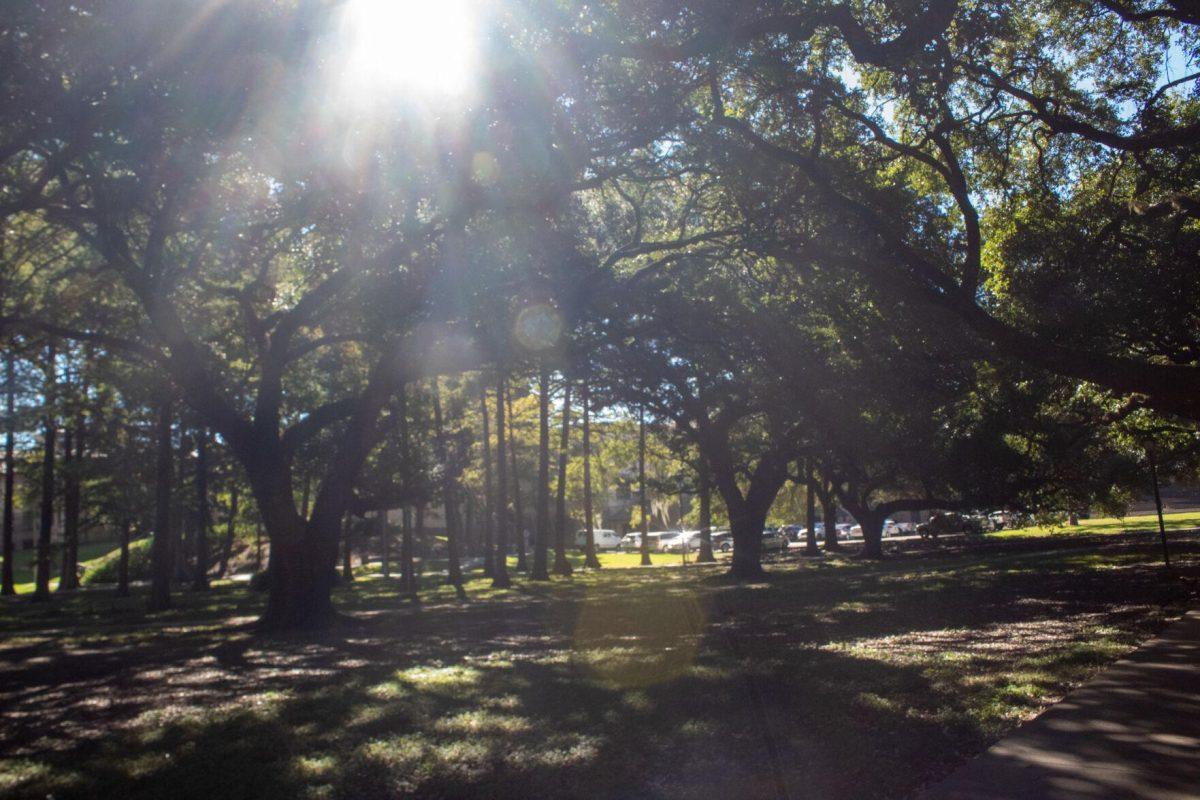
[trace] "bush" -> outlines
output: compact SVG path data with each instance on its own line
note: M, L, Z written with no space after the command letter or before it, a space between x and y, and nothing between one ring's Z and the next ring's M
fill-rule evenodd
M85 570L81 581L82 585L103 584L114 584L118 582L119 574L120 549L119 547L106 554L83 564ZM153 538L147 537L129 542L129 581L147 580L150 578L151 544Z

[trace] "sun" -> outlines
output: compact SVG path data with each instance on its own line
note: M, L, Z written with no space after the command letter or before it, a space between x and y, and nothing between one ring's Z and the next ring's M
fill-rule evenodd
M341 41L350 79L362 90L392 90L406 94L422 95L433 99L461 95L472 86L478 59L478 0L349 0L343 12Z

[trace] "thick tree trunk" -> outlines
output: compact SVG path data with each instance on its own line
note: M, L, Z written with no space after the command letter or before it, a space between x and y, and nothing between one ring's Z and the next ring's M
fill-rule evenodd
M35 599L47 599L50 593L51 569L50 554L54 515L55 483L55 458L57 427L53 404L57 401L56 384L56 353L53 343L47 347L45 373L44 401L45 405L41 505L40 524L36 558Z
M354 580L353 568L352 562L353 558L352 542L353 534L353 519L351 515L347 513L343 525L343 542L342 577L345 582L351 582Z
M701 457L698 469L699 520L701 539L697 562L704 563L711 563L716 561L712 548L711 533L711 482L707 466Z
M3 563L0 581L0 594L8 596L15 594L15 582L13 561L14 555L15 515L15 394L15 356L10 348L5 357L5 442L4 465L5 470L3 511L2 550Z
M556 492L555 557L553 568L554 573L558 575L570 575L573 569L566 555L567 519L565 494L569 449L570 411L570 397L571 393L569 381L564 381L560 443L558 459L558 472Z
M547 368L543 365L539 371L538 424L539 428L537 482L535 497L535 514L536 518L534 564L530 579L540 581L549 581L548 562L548 547L550 536L549 490L549 376Z
M260 628L269 631L283 631L321 627L335 621L336 615L331 598L334 573L329 568L329 560L314 543L315 537L311 526L305 526L297 517L297 530L290 536L284 535L268 519L267 528L271 544L269 571L269 592L266 610L259 621ZM336 534L326 537L336 541Z
M517 548L517 571L524 573L528 572L526 524L522 499L520 476L518 465L514 418L512 407L511 386L507 393L506 399L508 414L508 439L511 474L511 484L513 499L514 534Z
M639 492L639 507L641 519L640 556L640 565L645 566L651 565L648 536L649 530L649 523L648 516L649 512L646 481L646 434L645 411L644 406L639 406L638 468Z
M236 520L238 515L239 489L236 481L231 484L230 493L230 510L228 519L225 539L222 548L221 560L219 567L218 577L224 578L228 572L229 564L235 539L236 529Z
M596 549L594 533L594 519L591 472L590 417L591 413L590 404L590 383L585 379L582 385L582 420L583 454L584 510L586 535L585 544L585 566L590 568L597 569L601 568Z
M511 582L507 567L508 536L506 463L505 454L505 379L502 371L498 371L496 398L496 437L497 473L495 515L496 547L492 586L496 588L510 588Z
M115 593L117 597L129 597L129 561L130 533L131 525L129 519L122 519L120 526L120 553L118 565L118 581L117 588Z
M170 586L174 565L171 530L173 469L172 420L173 414L171 401L165 397L160 401L156 426L157 454L155 496L155 517L151 555L151 583L149 605L151 611L165 610L171 606Z
M856 503L852 507L848 506L848 509L862 529L863 543L861 554L863 558L879 559L883 557L882 542L882 527L884 518L883 514L871 509L865 504Z
M734 546L731 562L730 574L740 580L757 579L765 575L761 564L761 547L763 531L770 504L754 506L747 502L731 504L728 501L731 529Z
M484 475L483 543L484 575L493 578L495 561L494 538L494 518L496 505L493 485L489 412L487 404L487 390L481 376L479 401L482 424L482 455Z
M837 502L832 491L827 490L821 494L821 500L825 530L825 551L835 551L841 549L837 526Z
M811 461L806 460L805 465L806 497L806 544L805 555L814 557L820 555L816 534L816 497L815 490L816 480Z
M208 474L208 459L207 455L209 432L201 427L197 434L197 456L195 466L195 475L197 499L197 506L195 544L195 563L193 577L193 589L197 591L206 591L209 587L208 578L209 558L208 537L209 521Z

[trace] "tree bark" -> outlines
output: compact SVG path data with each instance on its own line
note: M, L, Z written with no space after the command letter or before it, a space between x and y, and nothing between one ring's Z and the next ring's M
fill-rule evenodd
M567 518L565 495L569 451L570 405L571 388L569 381L564 380L560 442L558 460L558 480L556 490L555 558L553 568L555 575L572 575L573 569L566 556Z
M120 553L118 565L118 582L115 594L119 597L129 597L129 562L130 532L131 524L127 517L120 522Z
M230 488L230 508L225 539L222 549L222 555L219 567L218 577L224 578L227 574L236 532L236 519L238 514L239 488L237 482L233 481Z
M404 594L415 599L417 595L417 589L414 565L414 546L412 508L406 505L402 511L401 569L401 589Z
M533 569L530 575L530 580L549 581L548 562L548 547L550 535L549 488L549 377L548 370L544 365L539 369L538 402L538 424L539 428L537 482L535 494L535 544Z
M646 482L646 434L645 411L644 404L639 409L638 468L639 490L639 507L641 519L640 562L641 566L648 566L652 564L649 552L648 535L649 531L647 489Z
M345 518L343 525L343 542L342 577L345 582L354 582L353 563L352 565L353 555L352 539L353 537L353 517L348 513Z
M483 517L484 575L493 578L495 561L494 540L494 515L496 506L493 486L489 414L487 403L487 389L481 375L479 400L482 425L482 455L484 475L484 502Z
M805 460L806 513L806 542L805 555L814 557L820 554L816 536L816 496L815 492L816 480L811 460Z
M197 456L195 466L195 473L197 500L196 533L195 540L195 564L193 578L193 591L206 591L209 587L208 578L209 558L208 537L209 521L208 474L208 459L207 455L209 432L202 427L197 433Z
M584 471L583 479L584 483L584 509L586 537L585 542L585 566L594 569L601 568L596 549L594 533L594 519L591 472L590 418L591 414L590 403L590 382L585 379L582 384L581 400L582 404L582 424Z
M871 509L866 502L851 501L847 508L861 528L863 537L863 546L861 552L862 558L878 559L883 557L882 542L882 526L885 515L878 509Z
M838 536L836 508L837 510L837 503L832 490L827 489L820 494L825 530L825 551L832 551L840 550L841 546Z
M15 356L10 348L5 356L5 441L4 464L5 471L4 488L2 555L3 558L2 573L0 580L0 594L10 596L16 593L13 561L14 555L15 513L15 397L16 393L15 380Z
M56 370L56 351L52 342L47 348L44 370L45 379L43 392L45 404L41 504L40 524L36 558L35 599L48 599L50 592L51 568L50 558L51 540L54 518L55 478L55 457L57 426L53 404L57 403Z
M379 538L381 551L381 565L382 575L385 579L390 578L391 572L391 538L388 532L385 512L381 509L376 511L376 520L377 534Z
M712 548L711 531L711 481L708 468L701 457L698 469L699 521L701 536L700 548L697 558L697 563L711 563L716 561Z
M518 465L514 418L512 408L511 385L507 392L506 399L508 414L508 438L511 473L511 485L513 497L513 512L517 550L517 570L523 573L528 572L526 524L522 499L520 476Z
M174 565L171 529L172 506L173 462L172 428L173 412L171 400L165 396L160 400L156 425L157 453L155 499L155 519L151 555L151 583L149 605L150 611L160 611L171 607L170 586Z
M72 591L79 588L79 566L78 553L82 506L81 486L85 452L85 428L83 411L81 407L75 415L73 428L67 430L64 437L63 514L64 527L62 567L58 591ZM81 382L78 399L81 405L87 398L87 386Z
M456 478L451 468L449 453L444 430L442 409L438 382L435 377L431 382L435 429L435 442L438 457L442 464L442 491L447 542L447 584L454 586L458 595L464 597L463 581L458 549L458 531Z
M497 588L510 588L511 582L507 567L508 533L507 514L507 491L505 449L505 378L502 370L498 370L496 398L496 439L497 471L495 515L496 537L496 552L494 564L492 587Z
M729 514L734 547L731 562L730 574L740 580L751 580L761 578L764 574L761 562L761 548L763 531L770 506L755 505L742 501L729 508Z

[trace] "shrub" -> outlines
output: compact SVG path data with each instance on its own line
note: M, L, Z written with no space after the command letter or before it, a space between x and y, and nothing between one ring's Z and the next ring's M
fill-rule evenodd
M85 571L81 580L83 585L102 584L114 584L118 582L119 572L120 548L118 547L102 556L86 562L82 565ZM129 581L148 580L150 576L151 547L152 537L147 537L129 542Z

